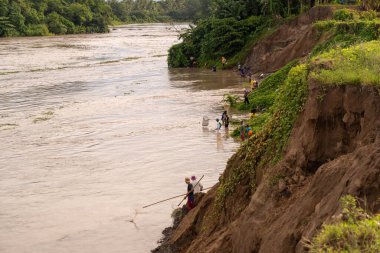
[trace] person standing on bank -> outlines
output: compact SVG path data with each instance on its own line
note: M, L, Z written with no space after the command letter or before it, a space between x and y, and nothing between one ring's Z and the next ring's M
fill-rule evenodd
M194 208L194 188L190 181L190 178L186 177L185 180L186 185L187 183L187 193L185 197L183 198L186 199L187 197L187 207L188 211L189 211Z
M244 104L248 105L249 104L249 100L248 97L249 93L248 89L245 89L244 92Z
M202 191L203 189L203 185L199 182L198 181L196 177L197 176L192 175L194 176L191 176L191 184L193 185L194 189L194 193L196 194Z

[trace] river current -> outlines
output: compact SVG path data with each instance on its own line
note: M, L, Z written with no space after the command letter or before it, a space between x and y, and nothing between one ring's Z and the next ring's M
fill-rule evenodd
M185 25L147 24L122 26L108 34L79 35L46 37L12 38L0 39L0 252L19 253L55 253L66 252L85 253L148 252L155 247L163 229L171 224L170 214L181 198L143 209L142 206L186 192L184 176L204 175L203 186L208 187L216 183L228 160L239 145L223 131L215 132L215 117L220 117L223 108L222 97L241 82L238 76L226 71L213 71L194 69L168 69L166 61L168 47L178 42L178 31ZM212 119L209 127L203 129L200 123L204 114Z

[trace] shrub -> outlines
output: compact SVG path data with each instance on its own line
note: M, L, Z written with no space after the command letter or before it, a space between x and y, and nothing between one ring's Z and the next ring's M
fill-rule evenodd
M334 12L333 17L334 20L343 21L353 20L354 18L354 11L347 9L339 9Z
M380 41L373 41L342 49L333 49L311 59L311 72L310 77L323 84L330 85L375 85L380 86Z
M222 207L224 203L225 198L234 191L235 187L243 180L248 180L252 190L256 188L255 175L256 169L278 161L281 158L283 150L286 144L295 121L301 111L306 100L308 90L307 81L308 70L307 65L303 64L291 68L283 85L279 88L278 93L270 113L266 113L257 118L252 120L256 127L256 131L252 137L241 148L238 152L244 154L239 165L233 169L230 175L226 178L222 177L220 186L217 191L216 204Z
M54 12L47 16L46 22L48 26L50 32L54 33L55 34L66 34L68 30L68 29L62 20L64 18L58 14Z
M380 215L372 216L366 213L362 209L357 206L356 200L353 196L347 195L342 198L340 202L342 209L342 220L334 224L324 225L318 235L313 238L309 246L310 252L314 253L331 252L352 252L354 253L367 252L371 253L380 252Z
M220 63L220 58L223 56L227 58L227 61L241 50L249 40L253 34L261 32L264 28L272 25L271 18L259 16L254 16L243 20L238 20L234 18L229 18L219 19L211 18L199 21L196 27L192 27L180 36L184 40L179 44L173 46L174 48L169 50L168 65L174 67L178 66L183 67L186 63L185 59L189 60L192 56L199 66L209 66L213 64ZM178 52L182 55L177 58L174 53ZM190 64L187 61L187 66ZM182 64L175 64L178 62Z
M49 31L48 27L44 24L40 24L36 25L32 25L28 26L26 33L27 36L44 36L49 35Z
M193 49L192 46L188 43L183 43L172 46L169 50L168 53L168 63L169 67L176 67L174 68L181 67L188 67L191 65L191 61L190 57L193 57L191 51L192 53Z

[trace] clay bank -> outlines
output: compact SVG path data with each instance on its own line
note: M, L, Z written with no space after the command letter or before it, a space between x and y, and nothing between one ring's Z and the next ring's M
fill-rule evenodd
M379 252L380 172L380 81L379 77L380 63L379 21L375 18L368 22L358 18L347 22L337 21L339 12L354 12L359 16L364 14L354 9L344 10L334 7L317 7L283 25L253 46L245 64L256 72L275 72L262 82L257 91L252 92L252 99L265 96L275 96L273 104L251 122L258 130L228 161L226 168L219 181L182 220L154 252L309 252L325 252L329 249L342 250L349 252ZM365 236L354 240L356 235L342 232L340 238L327 229L329 224L359 224L358 220L363 220L374 218L369 238ZM372 26L373 36L362 36ZM318 237L321 231L331 236Z

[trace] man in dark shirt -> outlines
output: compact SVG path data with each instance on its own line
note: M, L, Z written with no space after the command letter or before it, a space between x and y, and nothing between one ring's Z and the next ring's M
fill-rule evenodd
M187 197L187 208L189 212L193 207L194 209L194 188L190 181L190 178L186 177L185 180L186 185L187 183L187 195L186 194L185 198Z

